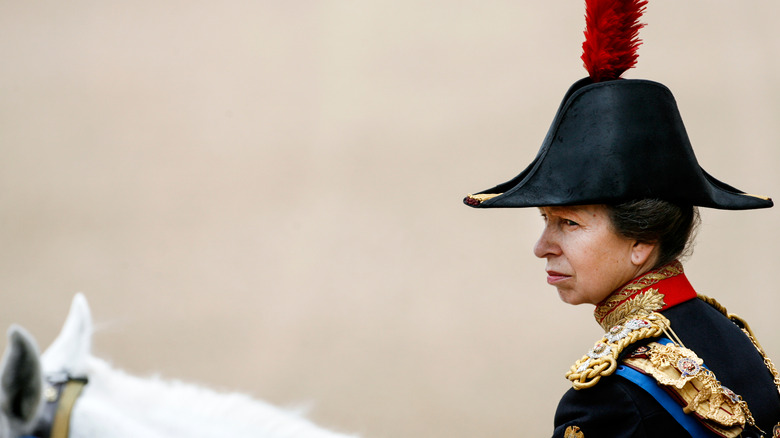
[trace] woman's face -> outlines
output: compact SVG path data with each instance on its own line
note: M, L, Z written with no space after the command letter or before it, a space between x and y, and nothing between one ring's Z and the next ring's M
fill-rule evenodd
M654 245L638 242L619 235L614 230L606 207L602 205L587 205L566 207L541 207L540 211L544 221L544 229L534 248L534 253L537 257L546 259L547 282L557 288L560 298L568 304L599 303L614 291L637 276L649 270L654 262Z

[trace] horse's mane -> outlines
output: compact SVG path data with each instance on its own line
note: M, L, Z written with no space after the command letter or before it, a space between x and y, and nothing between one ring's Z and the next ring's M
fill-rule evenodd
M326 432L301 416L299 411L282 409L244 394L222 392L175 380L166 380L159 377L140 378L114 368L101 359L91 358L88 362L90 384L84 393L85 410L91 410L94 404L104 406L107 402L116 410L157 431L164 432L164 436L212 437L216 436L247 437L269 436L278 437L335 437L339 435ZM98 413L105 413L105 407L101 407Z

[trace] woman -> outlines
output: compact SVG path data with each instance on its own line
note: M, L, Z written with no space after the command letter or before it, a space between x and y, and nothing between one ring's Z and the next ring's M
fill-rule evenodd
M762 353L734 322L714 307L699 299L685 277L678 259L689 241L699 218L694 207L682 207L659 200L645 200L612 206L594 205L571 207L544 207L540 209L545 220L544 230L534 249L534 254L547 260L548 282L557 288L562 300L570 304L592 303L596 305L596 319L608 333L602 343L616 350L614 341L629 321L658 312L667 320L668 337L661 328L660 337L678 338L678 344L694 352L690 357L695 370L699 357L722 385L713 388L711 398L699 400L699 417L706 420L705 427L720 432L721 436L738 436L746 425L743 436L760 436L754 427L771 431L780 420L780 403L774 379L777 370L767 368ZM556 417L556 436L577 436L574 432L595 436L695 436L696 425L683 425L664 409L659 409L660 402L633 382L623 378L606 378L599 382L578 379L587 373L575 369L569 374L576 386L562 398ZM736 407L743 413L732 416L707 416L713 398L729 393L728 387L745 399L746 406L737 401L718 407L728 411ZM651 329L649 337L626 345L617 355L624 359L640 354L657 334ZM662 302L637 303L644 295L662 296ZM700 389L709 382L701 378L690 384ZM593 359L595 347L575 368ZM655 369L646 367L642 369L652 376Z
M698 206L734 210L772 207L771 199L744 193L713 178L698 165L671 92L665 86L651 81L618 79L624 70L634 64L635 56L619 67L601 65L588 51L586 39L584 60L591 76L574 84L565 96L536 158L520 175L489 190L465 197L464 203L476 208L539 207L545 225L533 254L546 260L547 279L567 304L596 304L595 317L606 333L566 374L573 387L562 397L555 416L555 437L575 437L780 436L780 376L743 320L731 315L713 300L697 294L685 276L679 259L689 245L698 223ZM628 38L636 49L636 22L646 2L607 2L626 14ZM588 37L600 31L591 27L594 10L604 14L605 4L592 0L588 2Z

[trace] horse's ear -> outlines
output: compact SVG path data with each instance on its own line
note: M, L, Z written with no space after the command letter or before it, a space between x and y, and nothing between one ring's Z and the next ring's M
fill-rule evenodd
M51 345L42 355L42 366L45 374L58 373L64 372L76 377L86 375L86 363L91 351L92 325L91 313L86 298L80 293L73 298L70 310L64 325L60 333Z
M8 345L3 357L0 367L0 401L3 414L20 428L26 428L36 419L42 400L43 382L38 348L32 336L19 326L13 325L8 332Z

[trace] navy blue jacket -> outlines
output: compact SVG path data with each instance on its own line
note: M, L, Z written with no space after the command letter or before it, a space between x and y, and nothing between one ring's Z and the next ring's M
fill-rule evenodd
M780 423L780 395L763 358L751 341L738 326L714 307L699 299L692 299L660 312L671 321L671 327L686 347L694 351L724 385L743 397L758 425L765 432L767 437L771 437L775 426ZM582 437L685 437L690 436L658 402L643 389L617 375L604 377L592 388L576 390L570 389L562 398L556 411L554 437L564 437L566 431L578 430ZM760 437L758 431L746 429L742 437Z

